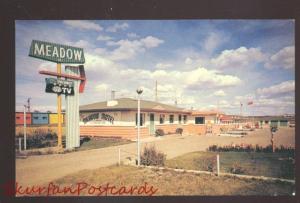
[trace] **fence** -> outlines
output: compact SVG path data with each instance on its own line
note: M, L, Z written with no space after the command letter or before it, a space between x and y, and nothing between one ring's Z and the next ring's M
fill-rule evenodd
M265 152L226 152L220 151L222 152L200 152L199 156L192 155L190 159L186 158L183 158L168 160L165 167L159 167L151 165L150 166L140 165L143 167L158 168L171 170L179 172L185 172L209 174L214 174L218 176L230 176L242 178L266 180L277 181L275 180L287 182L295 183L295 168L294 157L289 151ZM121 164L124 157L124 153L130 153L136 159L136 154L128 152L120 148L119 147L118 152L119 159L118 163ZM129 162L126 164L137 166L136 162Z
M37 140L33 140L32 137L27 137L26 142L26 150L37 149L45 148L49 147L53 147L57 146L57 139L53 139L44 141ZM20 151L18 152L25 150L24 144L25 145L23 137L15 137L15 150ZM62 141L63 147L65 147L66 143L65 137Z

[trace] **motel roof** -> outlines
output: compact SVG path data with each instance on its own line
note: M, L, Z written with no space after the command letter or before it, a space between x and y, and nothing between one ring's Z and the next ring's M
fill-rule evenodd
M136 110L137 108L137 99L127 98L120 98L110 101L106 101L89 104L80 106L80 112L105 111L125 111ZM161 112L184 113L188 113L190 112L184 109L185 108L180 108L176 106L170 105L165 104L157 102L144 100L141 100L141 111L148 112Z
M224 115L224 112L223 112L216 110L212 110L208 111L192 111L192 115L199 116L209 116L213 115L211 116L216 115Z

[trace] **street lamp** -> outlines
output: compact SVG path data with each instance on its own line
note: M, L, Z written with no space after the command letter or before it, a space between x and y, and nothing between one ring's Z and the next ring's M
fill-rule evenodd
M136 91L138 95L138 106L137 121L137 150L138 166L140 166L140 95L142 94L143 90L142 88L138 88Z

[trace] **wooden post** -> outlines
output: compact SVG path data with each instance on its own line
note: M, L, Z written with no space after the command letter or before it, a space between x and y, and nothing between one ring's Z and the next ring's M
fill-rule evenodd
M21 143L21 138L19 136L19 152L21 152L22 148L21 147L22 141Z
M119 150L119 157L118 161L119 167L121 164L121 149L119 148L118 152Z
M219 154L217 154L217 176L219 176L220 170L220 165L219 158Z
M57 107L58 123L58 128L57 132L58 140L58 147L61 148L62 148L62 131L61 114L61 95L58 94L57 97ZM61 74L61 64L59 63L57 63L57 73L60 74ZM58 79L61 77L57 77Z
M24 104L24 150L28 149L27 148L26 141L26 126L27 122L26 115L26 107Z

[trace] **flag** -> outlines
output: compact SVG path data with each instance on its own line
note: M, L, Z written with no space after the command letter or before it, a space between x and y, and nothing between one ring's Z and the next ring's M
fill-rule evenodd
M248 105L252 105L253 103L253 101L249 101L248 104Z

